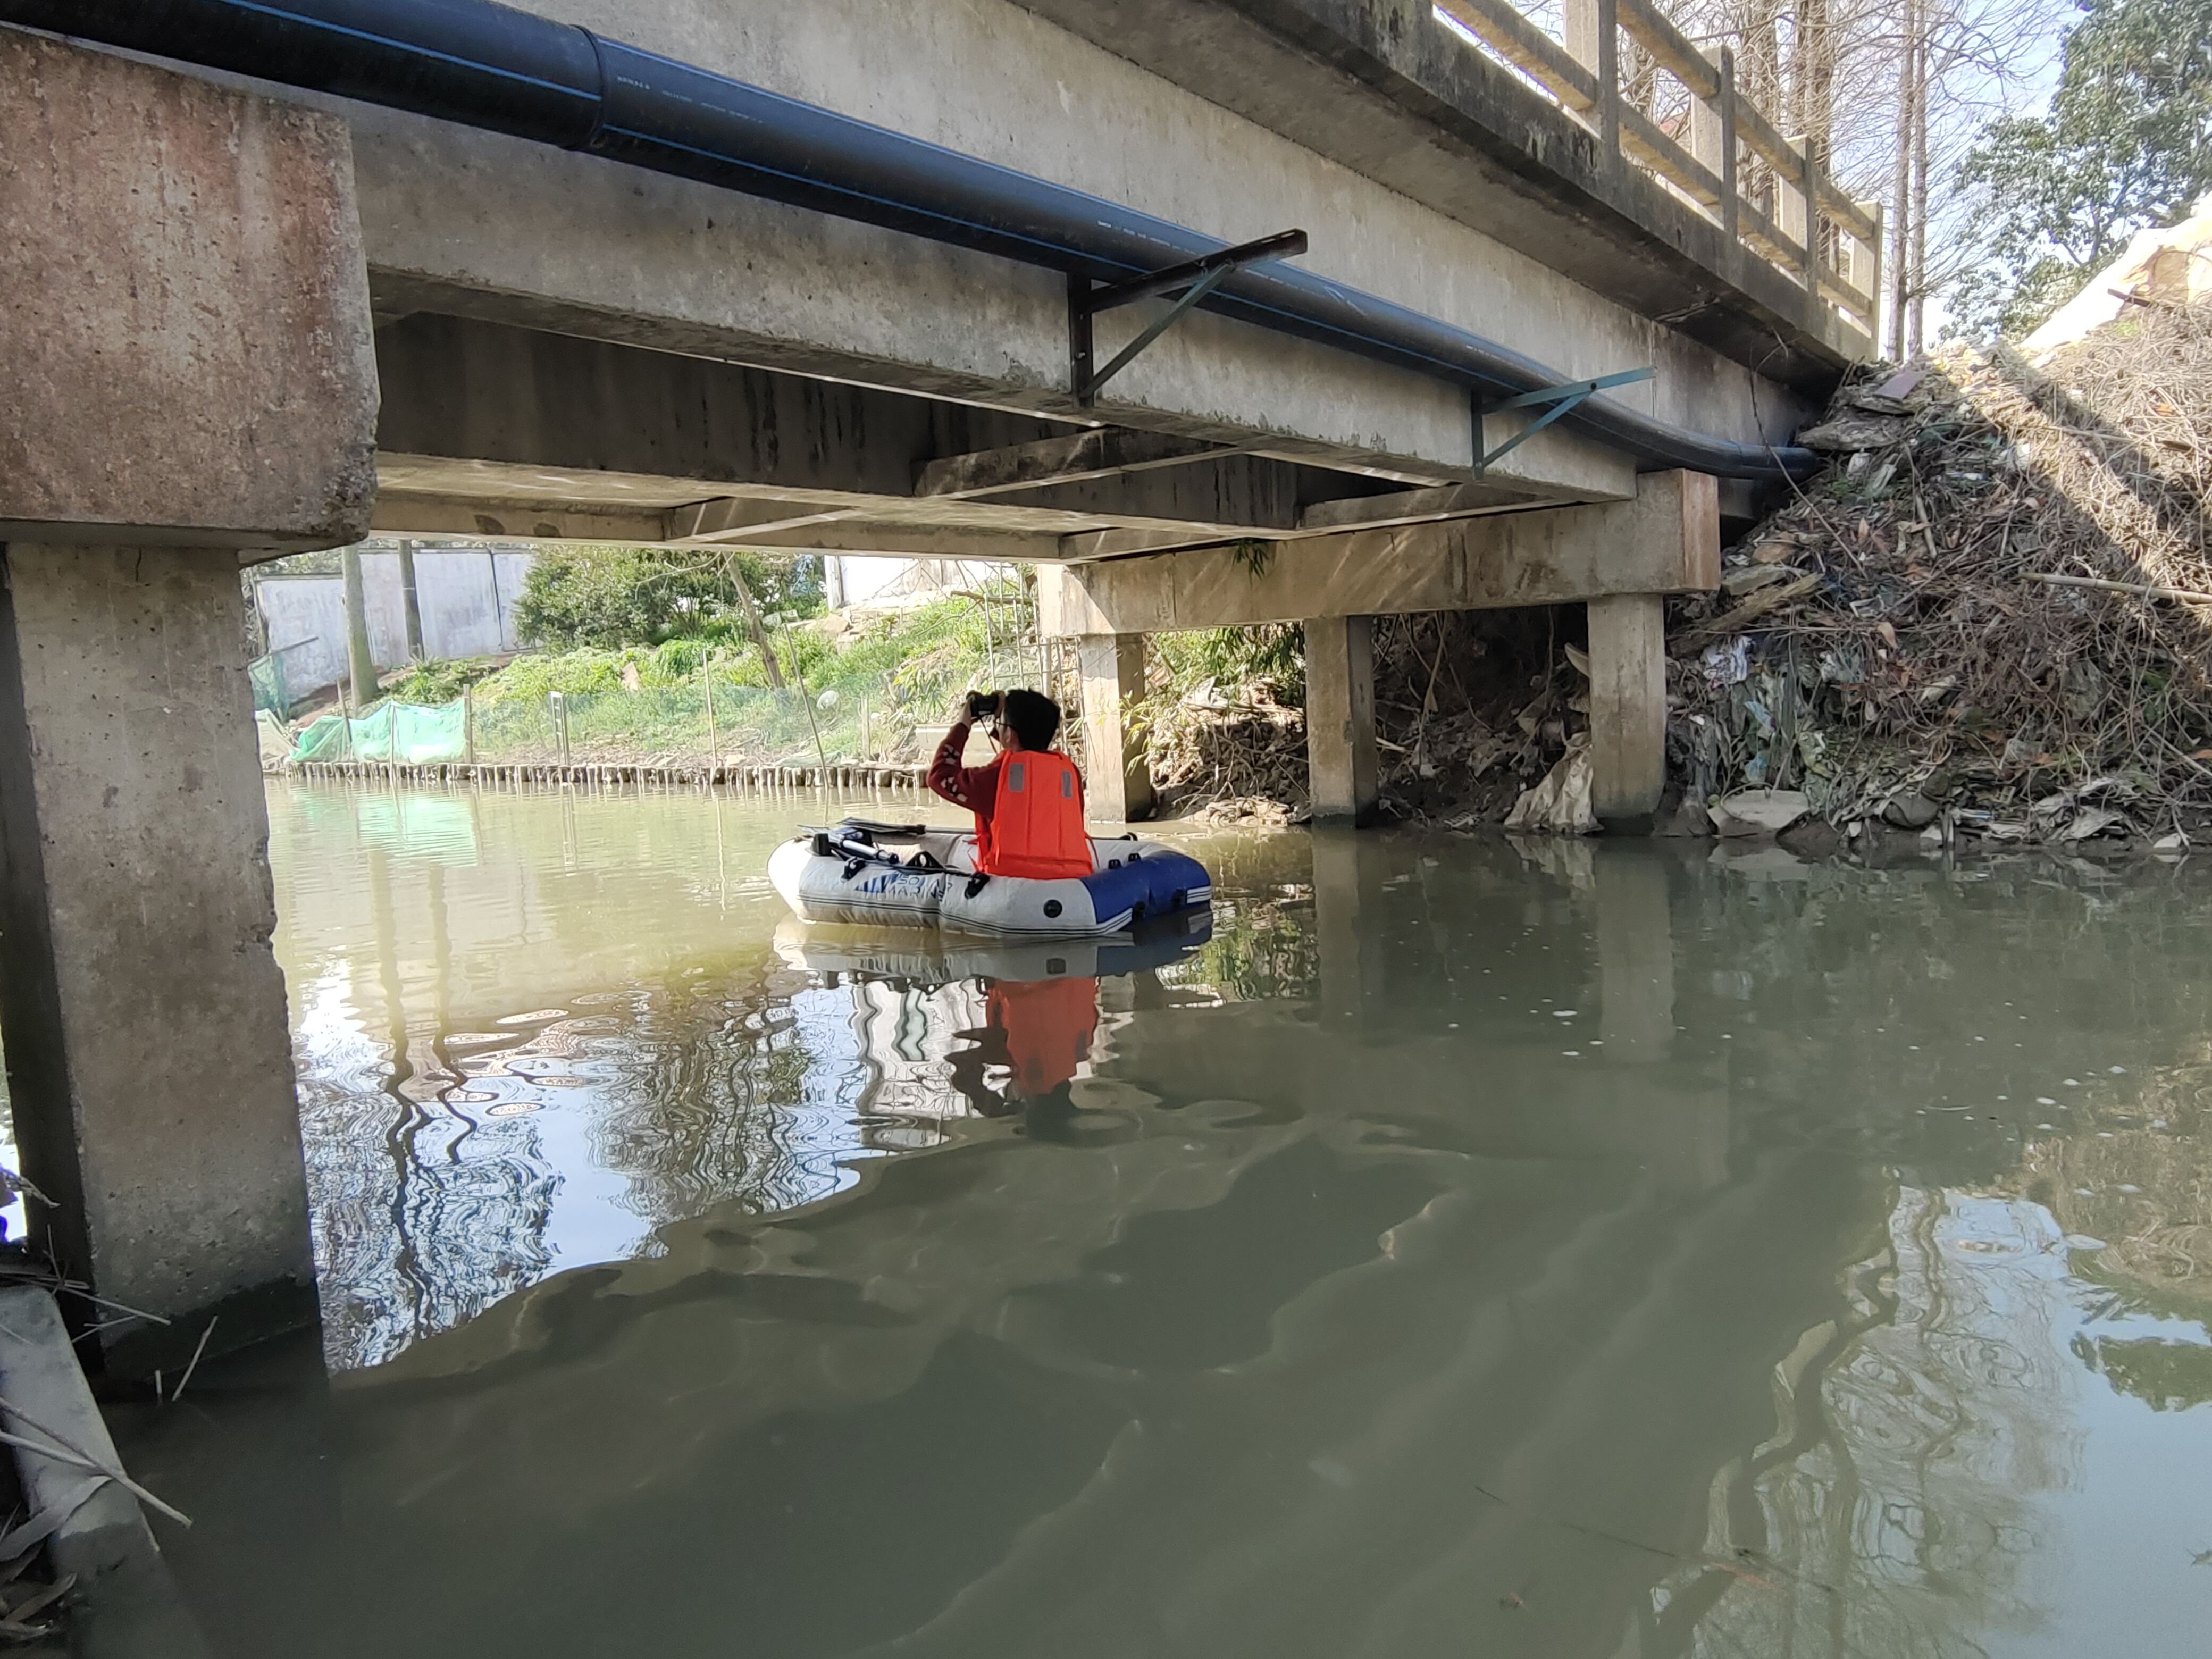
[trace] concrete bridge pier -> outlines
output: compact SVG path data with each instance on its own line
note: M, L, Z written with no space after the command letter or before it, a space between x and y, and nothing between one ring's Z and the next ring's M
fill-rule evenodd
M1711 591L1719 582L1718 483L1708 475L1668 471L1635 477L1632 498L1547 509L1473 515L1280 540L1256 566L1233 546L1040 568L1039 623L1044 635L1082 640L1086 715L1092 738L1093 798L1103 801L1116 776L1141 781L1143 764L1114 712L1140 682L1144 634L1297 621L1304 629L1310 790L1316 822L1363 825L1372 822L1379 797L1372 632L1375 616L1582 603L1589 615L1594 808L1616 830L1647 831L1663 789L1665 718L1664 599L1668 594ZM1416 492L1400 511L1427 507L1431 492Z
M22 1170L52 1202L29 1206L31 1227L63 1272L104 1298L174 1322L129 1326L101 1340L110 1367L134 1372L175 1362L222 1308L218 1347L314 1315L313 1285L284 988L269 943L275 920L245 640L240 566L255 557L354 541L366 532L374 487L374 366L346 130L337 119L52 40L0 31L0 237L15 252L0 339L12 386L0 410L0 1026ZM94 1304L64 1298L88 1326Z
M1144 744L1131 725L1131 706L1145 690L1146 642L1143 634L1085 635L1078 640L1085 755L1088 763L1085 780L1087 815L1095 821L1127 823L1149 817L1154 801Z
M1663 792L1666 702L1663 594L1632 593L1592 598L1586 605L1591 678L1589 701L1594 810L1601 821L1615 829L1647 832Z
M1379 796L1379 757L1376 745L1372 617L1360 615L1310 618L1304 624L1310 793L1315 821L1364 826L1373 822Z

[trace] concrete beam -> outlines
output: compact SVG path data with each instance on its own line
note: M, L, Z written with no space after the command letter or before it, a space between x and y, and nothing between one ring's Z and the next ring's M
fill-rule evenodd
M376 436L381 450L407 456L533 468L550 472L689 480L691 500L714 495L716 485L742 484L767 494L813 493L823 497L908 497L916 469L939 455L996 448L1064 434L1066 427L1037 418L690 356L451 315L417 313L377 329L374 347L385 395Z
M1128 823L1149 817L1154 801L1143 740L1131 727L1132 706L1145 690L1145 641L1140 635L1099 635L1079 640L1079 649L1086 767L1085 785L1088 815L1099 823Z
M1034 417L678 354L452 316L419 313L380 328L375 339L385 395L378 430L385 485L453 500L520 500L552 509L605 505L610 496L684 507L659 540L754 544L756 536L781 535L776 545L872 551L799 533L861 518L874 523L972 523L980 528L1078 533L1107 524L1170 530L1184 539L1289 532L1316 505L1375 493L1373 480L1218 444L1121 428L1070 429Z
M888 10L877 0L734 0L707 8L681 1L544 0L553 15L988 161L1023 169L1234 241L1297 224L1313 237L1307 268L1487 335L1571 378L1651 362L1660 378L1634 404L1746 441L1778 435L1800 413L1756 372L1686 337L1680 313L1726 299L1674 285L1662 325L1612 297L1601 256L1619 245L1602 227L1581 227L1582 277L1566 277L1499 240L1500 228L1540 208L1546 183L1534 168L1486 179L1483 200L1433 205L1471 164L1470 146L1438 125L1378 124L1358 67L1293 41L1223 53L1206 42L1182 66L1139 66L1138 37L1177 9L1122 5L1072 8L1060 27L1003 0ZM447 311L1072 418L1065 280L1039 270L565 153L381 110L351 112L380 311ZM1203 312L1186 318L1106 387L1097 417L1195 440L1242 443L1265 434L1275 453L1326 465L1402 470L1412 482L1475 481L1464 387ZM1555 429L1507 456L1497 471L1547 495L1626 487L1626 458ZM1158 313L1153 301L1106 318L1097 349L1111 354ZM1288 137L1259 100L1314 105L1309 137ZM1426 201L1368 171L1395 155ZM1478 56L1427 24L1423 50ZM1372 27L1396 27L1413 7L1380 9ZM1210 27L1215 9L1193 2L1181 15ZM1335 49L1373 58L1364 41L1345 35ZM1544 142L1563 154L1577 141L1565 126Z
M215 545L273 552L339 545L367 532L371 502L376 381L350 152L343 119L62 42L0 28L0 242L10 251L0 332L9 392L0 403L0 539Z
M378 495L369 526L374 533L434 538L474 538L628 544L659 543L666 538L668 514L659 509L516 504L386 491Z
M23 1170L54 1201L31 1208L31 1224L64 1273L125 1305L175 1320L237 1297L245 1300L222 1334L242 1340L252 1328L313 1319L314 1292L286 995L270 942L275 922L264 801L245 660L243 601L234 554L222 550L62 547L9 544L0 592L0 1030ZM192 1339L183 1323L130 1340Z
M1708 591L1718 583L1718 520L1716 482L1705 475L1671 472L1643 475L1633 501L1499 514L1275 542L1261 569L1227 547L1069 566L1039 574L1039 626L1048 635L1176 631L1334 616L1390 614L1573 602L1612 594Z
M858 514L850 520L819 522L805 526L717 540L753 549L828 551L868 556L1042 562L1057 557L1061 538L1052 533L965 524L883 524ZM694 545L670 537L672 545Z
M1379 795L1379 762L1376 736L1371 616L1309 618L1304 626L1307 734L1310 798L1315 822L1364 825L1373 821Z
M1301 512L1298 526L1301 533L1327 533L1354 529L1374 529L1443 520L1528 507L1525 493L1487 485L1454 484L1317 502Z
M1022 489L1223 455L1222 447L1164 434L1115 428L1099 428L1000 449L936 459L918 470L913 492L917 497L954 496L969 499L1001 491Z
M1601 822L1646 828L1663 792L1666 702L1663 598L1656 594L1635 593L1592 599L1588 605L1590 673L1589 708L1594 811Z

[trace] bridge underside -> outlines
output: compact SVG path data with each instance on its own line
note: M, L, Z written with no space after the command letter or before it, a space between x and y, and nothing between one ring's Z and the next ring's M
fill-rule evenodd
M1340 671L1310 674L1312 791L1318 816L1365 821L1376 800L1368 619L1379 613L1590 603L1600 683L1617 694L1593 694L1599 811L1617 821L1648 817L1660 796L1664 704L1659 610L1664 594L1706 589L1717 582L1722 486L1702 474L1627 475L1622 489L1574 492L1522 479L1470 481L1442 466L1427 477L1378 477L1355 457L1248 434L1227 441L1065 419L455 315L422 311L385 321L375 334L382 392L374 527L387 533L520 538L1030 562L1052 567L1039 623L1047 635L1080 640L1094 807L1112 819L1143 816L1150 802L1146 766L1122 706L1141 693L1146 635L1285 620L1306 624L1311 662L1341 660Z

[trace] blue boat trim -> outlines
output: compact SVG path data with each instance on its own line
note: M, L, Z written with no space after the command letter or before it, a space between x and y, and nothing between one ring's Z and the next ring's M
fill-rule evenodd
M1152 854L1080 879L1091 896L1094 913L1102 917L1121 915L1148 917L1164 915L1210 902L1212 878L1202 865L1184 854L1169 852Z

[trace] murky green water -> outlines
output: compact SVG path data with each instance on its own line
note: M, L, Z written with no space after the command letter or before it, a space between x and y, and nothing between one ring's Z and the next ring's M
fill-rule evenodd
M1202 842L1223 896L1210 942L1086 982L1087 957L944 957L889 935L798 939L758 871L800 805L659 796L383 794L279 787L271 796L282 954L294 998L327 1322L320 1340L204 1370L185 1403L121 1424L132 1468L199 1522L167 1546L220 1651L243 1655L1250 1656L2201 1655L2212 1620L2212 889L2189 867L2112 874L2052 861L1866 872L1676 844L1514 848L1451 837L1282 836Z

